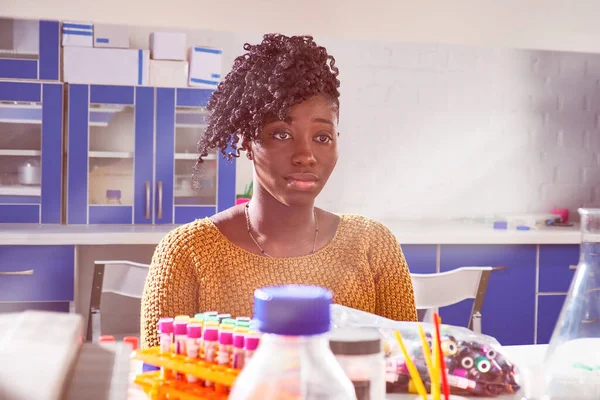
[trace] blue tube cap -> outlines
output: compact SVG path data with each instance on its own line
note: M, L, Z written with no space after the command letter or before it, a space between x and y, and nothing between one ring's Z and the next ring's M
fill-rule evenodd
M285 286L267 287L256 290L254 296L254 316L259 332L291 336L308 336L326 333L330 330L330 306L332 302L332 293L328 290L319 286L287 285Z

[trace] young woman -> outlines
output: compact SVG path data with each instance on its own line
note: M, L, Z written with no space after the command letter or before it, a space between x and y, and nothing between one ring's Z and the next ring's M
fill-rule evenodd
M225 156L240 156L229 152L232 146L246 152L254 167L253 183L254 193L250 202L174 229L157 246L147 280L142 303L142 341L144 346L157 346L156 321L161 317L209 311L225 312L237 316L252 316L253 292L260 287L285 284L309 284L327 287L334 295L334 302L397 320L417 320L414 295L408 268L400 247L392 233L381 224L360 216L334 214L314 207L314 201L325 185L338 160L339 80L334 58L307 36L288 37L277 34L267 34L259 45L244 45L246 53L235 60L232 70L220 84L208 103L208 126L199 143L199 168L210 150L217 149Z

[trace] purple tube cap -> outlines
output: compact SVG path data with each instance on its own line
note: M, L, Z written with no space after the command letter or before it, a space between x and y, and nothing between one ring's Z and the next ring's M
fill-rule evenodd
M161 318L158 323L158 329L160 333L166 333L168 334L173 333L173 318Z
M245 340L245 338L243 334L234 334L233 337L233 345L235 348L242 349L244 348Z
M219 343L222 345L231 345L233 342L233 332L229 331L221 331L219 335Z
M175 321L174 324L174 334L177 335L186 335L187 333L187 322L185 321Z
M202 330L202 326L198 324L191 324L187 326L187 334L188 338L190 338L194 339L201 338Z
M205 330L204 335L204 340L207 341L217 341L218 339L218 335L219 333L217 329L211 329L209 328Z
M245 338L245 349L248 350L252 350L250 351L256 350L259 344L259 338L257 337L250 336Z

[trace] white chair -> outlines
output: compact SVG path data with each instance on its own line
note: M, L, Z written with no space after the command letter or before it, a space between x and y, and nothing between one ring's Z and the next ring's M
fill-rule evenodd
M481 334L481 310L492 270L504 267L462 267L450 271L431 274L411 274L417 310L426 310L424 321L432 321L433 312L438 312L439 308L455 304L466 299L474 299L468 328Z
M91 295L86 340L96 342L101 333L101 301L104 294L111 294L137 300L133 307L133 314L127 317L133 317L134 321L127 325L137 326L137 331L133 332L127 332L127 335L139 335L140 305L145 282L149 269L149 265L123 260L108 260L106 261L95 261Z

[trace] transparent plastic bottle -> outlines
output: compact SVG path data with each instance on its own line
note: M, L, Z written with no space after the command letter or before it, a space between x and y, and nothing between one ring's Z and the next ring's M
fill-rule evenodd
M545 365L545 399L553 400L566 399L600 399L600 209L580 209L582 242L580 252L580 260L567 297L554 330L546 356Z
M258 323L258 330L263 333L258 348L237 379L229 398L231 400L274 400L278 399L319 400L356 400L354 387L337 361L330 348L327 334L330 328L330 305L333 297L330 292L320 287L291 285L260 289L255 292L255 319Z

